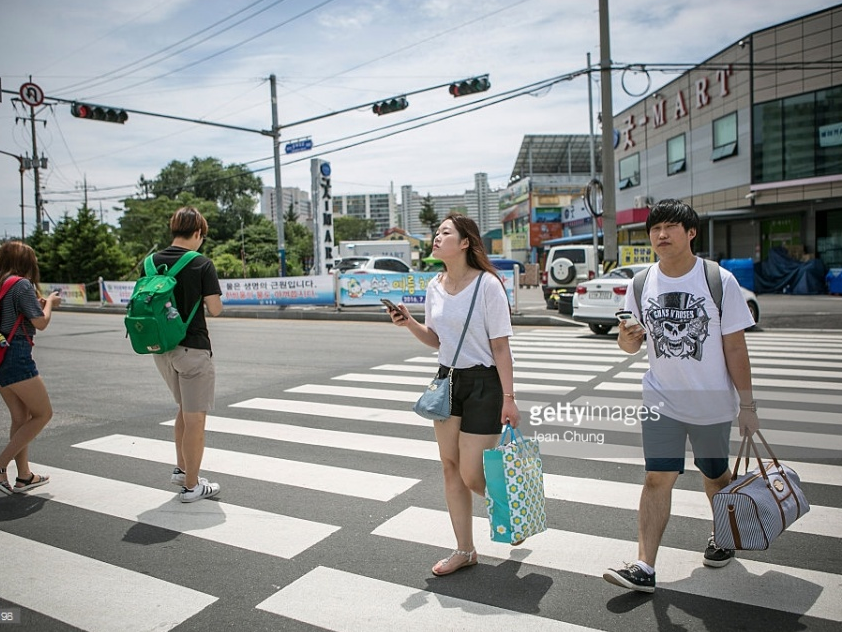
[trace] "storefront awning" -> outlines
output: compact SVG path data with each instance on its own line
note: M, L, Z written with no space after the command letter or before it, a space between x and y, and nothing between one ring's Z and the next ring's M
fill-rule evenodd
M593 238L592 233L586 233L584 234L579 234L543 241L541 245L544 247L550 247L555 245L559 245L571 243L575 243L592 242ZM601 229L598 233L598 238L603 238L603 233Z

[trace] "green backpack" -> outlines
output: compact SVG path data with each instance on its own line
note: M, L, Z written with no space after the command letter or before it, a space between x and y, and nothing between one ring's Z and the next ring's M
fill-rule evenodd
M170 351L184 340L187 329L202 301L201 297L192 310L186 322L183 321L176 307L173 292L177 282L175 276L193 259L200 254L195 251L188 251L168 270L166 265L162 265L156 270L153 260L153 255L149 255L144 262L145 275L137 281L132 295L128 303L125 324L128 336L135 352L139 354L155 353L160 354Z

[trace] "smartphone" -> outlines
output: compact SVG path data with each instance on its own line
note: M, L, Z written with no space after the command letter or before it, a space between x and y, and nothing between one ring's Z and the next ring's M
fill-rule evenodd
M625 322L627 327L632 326L642 326L641 324L631 311L624 311L626 310L616 312L615 315L620 321Z
M380 301L391 311L399 311L398 307L391 301L390 300L385 298L381 298Z

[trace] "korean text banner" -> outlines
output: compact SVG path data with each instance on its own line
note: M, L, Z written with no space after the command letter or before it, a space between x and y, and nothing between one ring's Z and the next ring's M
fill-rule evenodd
M223 304L228 306L243 305L335 305L333 275L285 277L246 279L220 279Z
M423 272L401 273L383 272L374 274L361 274L355 273L341 274L339 278L340 293L339 301L342 306L356 306L379 305L382 297L395 303L414 304L424 304L427 286L431 280L437 276L439 272ZM514 271L498 271L498 275L503 279L510 304L514 304L513 286L514 282Z

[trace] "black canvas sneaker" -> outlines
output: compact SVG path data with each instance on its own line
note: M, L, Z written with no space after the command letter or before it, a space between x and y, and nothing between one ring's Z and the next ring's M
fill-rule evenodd
M716 543L712 534L709 539L704 554L703 565L710 567L722 567L727 565L735 555L735 550L719 547Z
M625 564L625 568L618 570L610 569L603 574L603 578L610 583L626 588L637 591L649 593L653 593L655 589L655 573L648 573L636 564Z

